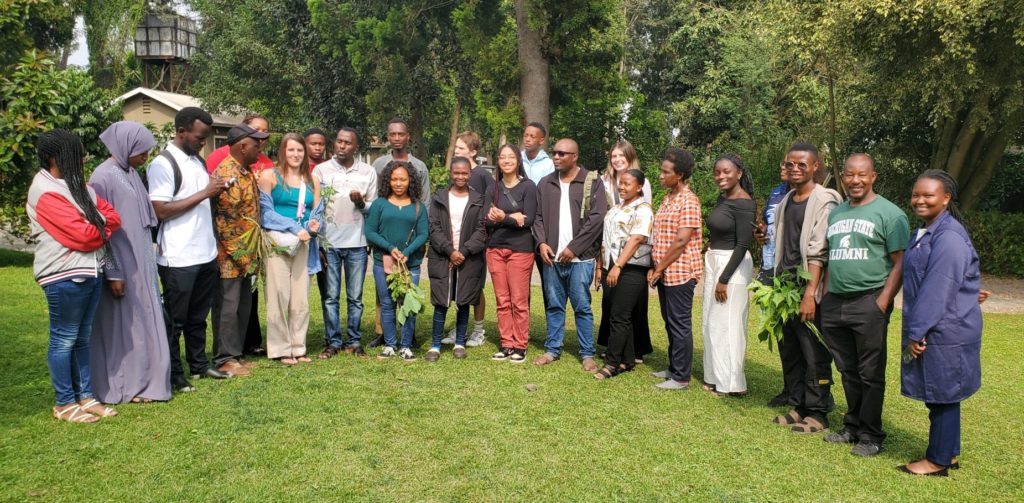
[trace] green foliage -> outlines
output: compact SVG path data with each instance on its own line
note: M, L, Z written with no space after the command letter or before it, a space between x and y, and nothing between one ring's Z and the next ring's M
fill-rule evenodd
M144 16L147 0L82 0L82 13L89 56L89 71L98 84L117 93L121 93L140 84L142 79L141 70L133 51L129 49L133 44L136 28Z
M0 68L5 68L18 62L26 52L35 49L54 51L65 46L72 41L74 34L75 11L78 1L58 0L0 0Z
M248 221L251 227L239 236L240 245L231 253L231 257L237 261L247 256L252 258L243 274L253 277L252 290L256 291L265 284L265 272L266 261L275 254L287 253L287 247L278 245L262 227L257 221L250 217L246 216L242 219Z
M398 327L404 326L409 316L421 314L425 309L428 300L425 292L419 285L413 282L411 274L405 261L397 261L393 272L387 275L386 281L392 298L396 304L396 313Z
M106 149L99 140L98 135L111 124L120 118L120 106L112 103L112 96L105 91L96 87L87 73L76 69L59 70L45 54L29 50L22 59L0 78L0 187L0 207L19 206L23 204L28 185L39 166L35 145L38 135L55 128L65 128L77 134L85 144L87 165L92 165L108 156ZM21 213L13 209L3 211L4 217L18 217ZM23 230L23 222L12 224Z
M751 303L759 310L761 327L757 335L758 339L767 343L770 350L783 339L783 326L792 319L798 319L800 315L800 304L805 292L806 286L798 282L787 275L773 277L771 284L766 285L756 279L748 286L748 290L752 291ZM805 281L811 278L810 274L800 266L797 270L798 278ZM803 323L818 337L823 337L818 329L810 320Z
M978 254L981 270L988 274L1024 276L1024 242L1020 239L1024 234L1024 214L1018 213L1013 214L994 211L972 211L965 214L965 225Z

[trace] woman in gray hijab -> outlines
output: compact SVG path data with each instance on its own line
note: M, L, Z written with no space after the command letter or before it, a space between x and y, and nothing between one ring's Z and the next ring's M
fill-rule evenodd
M152 135L142 124L123 120L112 125L99 136L112 156L94 170L89 183L99 196L111 203L122 218L122 228L111 236L110 244L114 260L104 268L106 283L94 321L90 358L94 393L99 400L105 403L164 401L171 399L169 364L169 350L163 313L158 291L158 283L151 231L158 223L146 189L136 168L144 164L157 143Z

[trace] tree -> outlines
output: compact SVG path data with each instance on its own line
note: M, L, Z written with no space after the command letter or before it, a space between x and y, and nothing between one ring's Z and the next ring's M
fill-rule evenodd
M115 92L122 92L142 81L140 69L134 57L133 41L136 29L144 16L147 0L82 0L82 16L89 56L89 71L100 86L111 89Z
M543 48L543 12L538 2L528 2L528 0L514 0L514 5L518 42L517 46L518 61L520 69L520 95L523 107L523 119L525 123L538 122L546 125L550 125L550 64Z

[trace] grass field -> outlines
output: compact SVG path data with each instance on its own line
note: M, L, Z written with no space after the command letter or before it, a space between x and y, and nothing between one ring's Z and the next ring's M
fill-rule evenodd
M927 440L927 412L923 404L899 396L899 310L892 321L885 423L889 436L881 455L870 460L852 457L847 446L826 445L821 435L799 436L769 422L780 410L764 405L780 386L779 358L754 339L747 351L748 398L716 399L700 390L702 351L698 330L695 346L695 390L659 393L647 372L665 368L667 343L653 297L651 315L655 351L637 371L601 383L579 370L574 332L567 336L567 356L547 368L489 361L496 339L492 302L487 324L489 345L471 349L469 359L456 362L446 350L438 364L345 357L288 368L264 360L251 378L196 382L199 391L159 404L117 406L121 416L92 425L60 424L50 417L53 395L45 363L48 319L41 289L33 282L29 255L0 252L0 501L256 501L705 500L838 501L947 500L1000 501L1024 499L1024 434L1020 417L1024 407L1020 386L1024 316L985 315L982 390L964 404L962 468L947 479L915 478L897 473L896 466L922 456ZM535 290L530 357L540 355L545 324ZM314 287L310 353L321 349L322 320ZM840 385L835 387L837 410L829 419L838 426L845 406ZM418 339L428 339L430 311L418 321ZM363 332L372 334L373 302L367 302ZM699 305L695 307L695 326L700 328ZM372 282L367 282L366 299L372 299Z

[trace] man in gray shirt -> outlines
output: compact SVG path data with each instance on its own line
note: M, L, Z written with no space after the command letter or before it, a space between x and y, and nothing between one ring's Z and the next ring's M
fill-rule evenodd
M387 128L387 139L391 148L390 152L375 160L372 165L379 178L386 165L393 160L407 161L413 164L418 178L422 186L422 201L424 208L428 208L431 195L428 169L424 162L412 155L408 148L409 134L408 127L404 120L396 117L389 122Z

